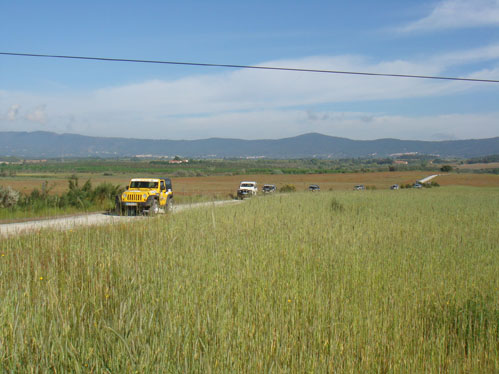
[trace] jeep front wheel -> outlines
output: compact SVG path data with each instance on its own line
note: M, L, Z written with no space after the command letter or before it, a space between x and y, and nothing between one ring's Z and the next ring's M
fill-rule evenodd
M153 200L152 204L149 209L149 215L155 215L159 212L159 208L158 205L157 200Z

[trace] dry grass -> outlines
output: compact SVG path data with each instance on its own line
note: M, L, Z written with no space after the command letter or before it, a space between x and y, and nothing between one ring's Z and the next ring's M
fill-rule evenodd
M484 169L490 169L499 168L499 162L494 162L492 163L479 163L471 164L453 165L454 168L461 169L477 170Z
M435 181L444 186L461 186L484 187L499 187L499 175L490 174L486 174L454 173L448 173L436 178Z
M399 184L414 183L415 181L431 174L430 172L410 171L406 172L383 172L361 173L330 174L268 175L263 174L255 175L219 176L173 178L174 190L176 195L185 196L205 195L212 196L225 196L235 193L241 180L256 180L260 186L264 184L274 184L278 187L287 184L294 184L299 192L307 189L309 184L319 184L322 190L351 190L355 184L373 185L378 189L386 189L393 184ZM9 186L23 193L29 193L35 188L41 189L43 182L47 180L49 186L53 186L50 193L59 194L67 190L67 176L58 176L54 175L48 178L26 175L20 175L14 178L0 178L0 185ZM449 173L435 179L435 181L444 186L454 186L499 187L499 175L465 173L461 174ZM94 186L104 182L122 185L127 184L132 175L103 176L102 174L80 174L79 178L81 183L90 178Z

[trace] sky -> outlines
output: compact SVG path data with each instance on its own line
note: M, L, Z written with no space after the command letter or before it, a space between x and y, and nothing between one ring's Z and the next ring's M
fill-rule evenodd
M155 139L201 139L215 137L251 139L277 139L312 132L354 139L392 138L426 140L446 140L499 137L499 83L488 83L244 69L157 64L74 60L0 55L0 131L47 131L95 136ZM304 1L287 0L261 1L127 1L38 1L0 1L0 52L5 52L278 67L471 78L499 80L499 0L414 0Z

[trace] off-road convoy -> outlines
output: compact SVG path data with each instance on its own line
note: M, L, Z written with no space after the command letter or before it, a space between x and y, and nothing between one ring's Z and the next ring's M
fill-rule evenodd
M276 186L272 184L265 184L262 189L262 192L266 194L275 192L276 190Z
M237 197L242 200L243 199L247 197L254 196L257 194L258 190L257 183L254 181L242 181L240 184L239 188L237 191Z
M173 208L173 197L172 184L170 178L133 178L130 182L125 191L120 195L116 196L116 213L133 216L143 214L153 215L159 213L163 213Z

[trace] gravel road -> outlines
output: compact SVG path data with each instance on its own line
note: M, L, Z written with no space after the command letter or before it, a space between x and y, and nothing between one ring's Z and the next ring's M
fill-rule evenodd
M64 230L79 226L87 226L111 224L128 221L147 219L147 217L141 216L132 217L122 216L104 213L94 213L96 214L75 215L75 216L55 218L18 223L0 224L0 237L4 236L20 235L25 233L47 228ZM173 213L177 213L184 210L208 206L217 206L231 204L236 204L242 202L237 200L225 200L221 201L178 205L173 207Z

